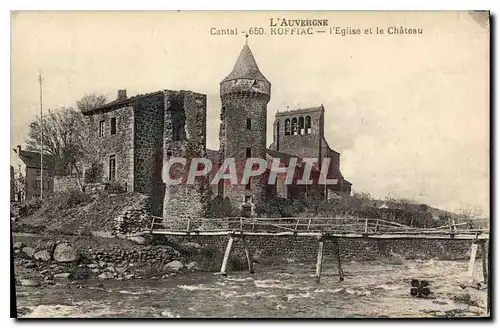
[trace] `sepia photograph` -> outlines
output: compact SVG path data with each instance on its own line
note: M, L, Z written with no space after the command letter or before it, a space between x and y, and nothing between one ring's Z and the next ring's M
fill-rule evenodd
M182 320L200 318L421 319L491 319L490 172L490 53L490 11L19 11L10 11L10 216L11 318L113 318Z

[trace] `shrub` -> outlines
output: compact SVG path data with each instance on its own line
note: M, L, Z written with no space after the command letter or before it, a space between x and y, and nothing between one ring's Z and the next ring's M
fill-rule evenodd
M19 212L20 217L23 217L28 216L32 214L42 207L42 200L38 198L31 198L31 199L23 203L24 204L20 207Z
M126 192L126 188L122 185L116 182L111 182L106 185L106 190L111 193L122 193Z
M212 199L210 203L211 204L211 208L209 212L216 218L231 217L236 216L237 212L235 208L233 207L231 202L229 198L228 197L224 198L218 195Z
M84 182L87 183L96 183L101 181L103 172L103 167L102 163L93 163L90 168L89 168L85 171L85 175Z
M266 203L264 208L262 212L266 215L272 217L291 217L295 215L304 211L306 207L306 203L304 201L293 199L277 198L273 198Z

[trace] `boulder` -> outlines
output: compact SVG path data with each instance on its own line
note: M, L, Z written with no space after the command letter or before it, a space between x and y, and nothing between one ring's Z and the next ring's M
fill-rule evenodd
M36 267L36 264L34 262L30 261L26 263L24 267L27 269L31 269Z
M34 249L30 247L24 247L23 246L22 251L26 256L30 258L32 257L34 253Z
M48 261L52 258L47 250L43 250L38 252L37 251L34 255L35 260Z
M35 248L37 251L40 250L46 250L51 254L54 252L56 245L55 241L50 240L48 241L42 242Z
M54 254L53 256L55 261L60 262L72 262L76 260L77 256L75 249L68 244L66 243L62 243L58 245L57 245L55 249Z
M70 273L66 272L62 273L54 274L53 277L55 279L69 279L71 275Z
M177 272L183 268L184 266L181 261L175 260L170 262L165 265L164 270L171 272Z
M198 264L195 262L191 262L186 265L186 269L190 271L194 271L199 270Z
M104 272L97 277L99 279L108 280L106 279L111 279L113 278L113 274L109 272Z
M21 242L17 242L13 244L13 249L18 250L18 249L22 249L24 246L25 245Z
M41 285L39 281L34 280L30 279L20 279L19 281L22 286L29 287L37 287Z
M129 239L127 240L130 240L138 244L142 245L146 244L146 239L144 237L140 236L132 236L127 238Z
M194 242L185 242L187 243L182 243L180 246L185 249L190 250L199 250L203 247L199 244Z

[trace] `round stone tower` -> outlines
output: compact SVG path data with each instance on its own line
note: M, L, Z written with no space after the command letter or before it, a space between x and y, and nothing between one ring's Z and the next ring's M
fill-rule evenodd
M244 168L246 158L259 158L266 159L267 105L270 99L271 84L260 71L248 44L245 44L236 62L232 71L220 84L220 91L222 107L221 114L221 127L220 136L221 158L235 158L238 175L238 185L230 184L228 179L224 184L223 189L224 198L228 196L234 206L241 209L243 204L248 204L242 208L258 208L266 201L267 179L265 174L251 178L249 184L243 184L241 180L241 174Z

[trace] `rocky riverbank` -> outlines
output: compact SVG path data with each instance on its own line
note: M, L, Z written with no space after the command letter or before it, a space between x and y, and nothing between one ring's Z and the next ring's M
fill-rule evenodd
M58 282L74 280L97 279L107 280L111 279L120 280L143 279L167 279L175 275L199 270L198 263L189 260L173 247L166 245L140 245L132 241L113 238L65 236L57 236L53 237L32 235L26 236L15 236L14 251L14 261L16 281L20 285L33 287L45 284L49 285Z

